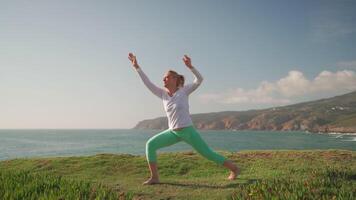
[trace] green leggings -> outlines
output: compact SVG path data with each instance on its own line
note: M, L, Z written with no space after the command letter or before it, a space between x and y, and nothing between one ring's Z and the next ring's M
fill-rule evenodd
M198 133L193 126L189 126L177 131L172 130L168 129L159 133L148 140L146 144L146 155L148 162L157 162L157 158L156 151L161 148L169 146L181 141L182 140L189 144L199 153L206 158L218 164L222 165L226 159L226 158L222 156L211 150Z

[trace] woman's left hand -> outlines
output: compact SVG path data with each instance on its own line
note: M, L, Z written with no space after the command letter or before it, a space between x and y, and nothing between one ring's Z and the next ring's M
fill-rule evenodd
M185 56L184 54L183 61L187 67L191 69L192 68L194 67L192 66L190 56L189 58L186 54Z

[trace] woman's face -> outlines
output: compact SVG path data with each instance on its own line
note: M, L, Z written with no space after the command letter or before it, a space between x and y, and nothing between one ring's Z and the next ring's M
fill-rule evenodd
M169 87L176 86L177 84L177 78L173 73L167 72L164 76L163 80L164 84L164 87Z

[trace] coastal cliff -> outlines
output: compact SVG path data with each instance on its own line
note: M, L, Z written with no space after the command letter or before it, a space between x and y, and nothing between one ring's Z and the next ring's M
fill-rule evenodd
M227 111L210 113L192 114L191 116L196 128L204 130L263 130L286 131L298 131L323 132L356 133L356 91L354 92L335 97L285 106L259 110L237 111ZM167 117L159 117L159 118L144 120L139 122L133 129L167 129Z

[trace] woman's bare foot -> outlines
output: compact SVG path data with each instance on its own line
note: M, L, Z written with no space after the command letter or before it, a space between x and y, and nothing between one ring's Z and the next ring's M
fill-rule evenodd
M155 178L149 178L148 180L143 183L143 185L149 185L158 184L159 183L159 179Z
M240 173L240 169L230 160L226 160L223 164L223 166L224 166L230 170L230 174L228 178L229 180L233 180L236 179L236 178L239 174Z
M235 167L235 169L230 171L230 174L228 178L230 180L235 180L238 175L239 175L240 169L237 167Z

